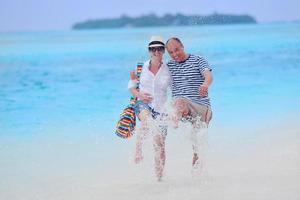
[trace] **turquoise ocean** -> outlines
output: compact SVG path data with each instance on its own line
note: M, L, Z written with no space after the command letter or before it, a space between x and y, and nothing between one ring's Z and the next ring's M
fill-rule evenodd
M135 28L77 31L21 32L0 33L0 199L19 200L49 200L144 199L229 199L268 199L272 200L299 199L300 159L299 115L300 111L300 23L274 23L270 24L233 25L178 27ZM213 118L207 133L204 138L200 157L205 166L199 179L194 179L190 172L192 151L187 126L182 123L178 130L169 129L166 142L166 162L165 175L161 183L156 182L153 170L152 140L145 141L145 158L141 165L133 164L135 137L126 140L118 138L114 133L116 122L121 111L128 102L130 97L127 87L130 70L134 69L137 62L144 61L148 58L147 45L150 36L160 34L166 39L173 36L181 38L185 46L186 52L204 56L212 67L214 80L209 90L213 113ZM166 52L165 60L170 59Z
M203 55L209 62L213 69L214 83L210 90L210 95L214 114L212 126L220 126L237 124L258 123L275 119L292 114L300 114L300 23L283 23L274 24L210 26L113 29L85 31L33 32L0 33L0 134L8 135L12 134L25 135L40 133L49 129L63 129L87 130L111 136L120 111L127 103L130 96L126 88L129 75L128 71L135 68L135 64L139 61L145 61L148 57L146 46L151 35L160 34L166 39L174 35L183 39L187 53ZM170 59L166 52L165 60Z

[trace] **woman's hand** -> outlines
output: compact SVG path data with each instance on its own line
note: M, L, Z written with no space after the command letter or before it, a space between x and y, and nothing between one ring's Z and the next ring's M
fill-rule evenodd
M139 92L139 93L137 97L142 101L145 103L150 103L153 99L152 95L148 93L144 92Z
M130 73L130 80L136 80L137 79L136 74L134 70L131 70Z

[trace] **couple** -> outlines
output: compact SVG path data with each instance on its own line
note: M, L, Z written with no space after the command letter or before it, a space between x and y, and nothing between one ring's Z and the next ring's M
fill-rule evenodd
M148 135L150 131L153 133L153 141L155 161L155 171L158 182L162 178L166 158L165 153L165 141L167 133L167 126L163 123L154 127L149 125L154 120L160 120L171 119L175 128L177 127L180 120L189 120L193 125L193 131L197 133L196 119L200 119L201 122L208 124L212 115L208 93L208 89L212 81L211 69L204 57L188 54L184 50L184 46L179 38L170 38L165 44L161 36L152 36L148 45L148 49L150 57L144 64L140 79L140 90L135 89L136 84L135 71L130 71L130 80L128 84L128 88L132 94L138 98L135 108L136 113L142 124L137 131L137 136L135 162L138 163L143 159L142 154L142 141ZM166 113L165 108L167 97L167 90L171 88L173 100L172 105L174 111L172 114ZM194 166L199 160L199 154L197 146L197 140L193 145L193 156L192 165ZM171 59L166 65L163 61L163 56L166 47Z

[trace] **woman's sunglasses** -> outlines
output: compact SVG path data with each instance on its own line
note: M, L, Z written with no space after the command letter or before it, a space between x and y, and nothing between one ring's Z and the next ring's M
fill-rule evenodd
M165 50L165 48L163 47L149 47L149 49L148 47L149 51L153 52L153 53L157 51L161 52Z

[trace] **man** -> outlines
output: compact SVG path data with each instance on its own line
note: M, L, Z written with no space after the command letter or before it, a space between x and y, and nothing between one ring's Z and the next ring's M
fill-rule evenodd
M197 121L203 123L207 126L212 117L212 113L210 104L210 100L208 96L208 90L213 80L212 76L211 69L208 63L203 57L185 53L183 43L177 38L171 38L167 41L166 46L167 50L172 59L167 64L172 77L172 95L174 99L174 105L175 114L173 118L176 127L180 119L188 120L192 122L193 126L192 134L193 140L193 156L192 165L195 167L199 162L199 157L197 136L195 136L200 129Z

